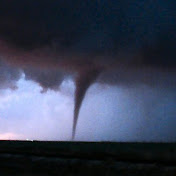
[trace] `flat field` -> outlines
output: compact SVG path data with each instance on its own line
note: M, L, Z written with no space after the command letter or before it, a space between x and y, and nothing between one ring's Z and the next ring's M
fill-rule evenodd
M62 175L118 175L122 176L131 175L163 175L176 176L176 143L127 143L105 142L67 142L59 141L61 142L44 141L46 142L38 141L0 141L0 176L8 176L12 175L25 176L39 176Z

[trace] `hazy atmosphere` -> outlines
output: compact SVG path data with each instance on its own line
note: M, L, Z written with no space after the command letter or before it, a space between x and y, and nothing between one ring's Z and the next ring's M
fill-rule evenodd
M176 121L175 117L176 111L175 105L176 101L176 96L175 89L163 87L159 89L158 87L152 87L144 84L130 87L97 83L95 83L89 89L84 100L80 113L75 140L102 141L176 141L176 136L175 129ZM17 82L18 89L14 90L10 89L2 89L0 92L0 139L37 140L71 140L72 125L74 102L74 90L75 88L73 80L69 79L63 81L58 91L49 90L45 93L41 93L42 89L37 83L25 79L25 75L23 73L21 77Z
M176 107L176 6L176 1L169 1L161 0L151 1L147 0L135 1L83 0L74 1L60 0L49 1L45 0L34 1L36 0L24 1L0 0L0 139L37 140L69 140L92 141L154 141L171 142L176 141Z

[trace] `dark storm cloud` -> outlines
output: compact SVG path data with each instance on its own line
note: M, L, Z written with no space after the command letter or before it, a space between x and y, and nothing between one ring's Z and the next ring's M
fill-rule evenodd
M48 69L38 69L32 68L28 68L24 70L26 80L32 80L40 84L40 85L43 89L42 92L44 92L48 90L49 89L58 90L60 85L62 82L64 77L64 73L56 70L52 70L52 72Z
M45 88L55 88L64 77L59 71L55 74L54 69L62 69L71 72L78 72L77 84L75 97L79 97L80 100L76 100L75 110L78 115L80 105L84 97L86 91L97 77L97 73L110 69L122 70L118 73L119 77L118 82L126 82L128 84L153 82L152 73L147 79L146 77L151 68L154 75L158 70L162 72L176 71L176 1L170 1L160 0L152 1L146 0L138 1L122 0L116 1L102 0L98 1L82 0L73 1L67 0L42 0L36 1L32 0L28 1L18 0L0 0L0 54L9 62L23 68L30 67L26 73L26 77L36 81ZM108 79L103 79L107 82L111 83L111 75ZM144 73L136 73L140 68ZM50 69L53 73L49 73L46 69ZM53 75L59 77L54 79Z
M6 88L15 89L17 88L16 81L18 81L18 79L19 79L21 75L21 71L18 69L13 67L6 63L1 60L0 61L0 90L3 89L8 89Z
M147 85L154 88L159 87L161 88L176 89L176 72L173 72L173 70L169 71L157 70L149 68L142 69L140 68L133 70L126 69L122 68L117 69L119 70L113 69L102 72L98 78L97 77L97 82L104 84L116 85L129 87L130 88L134 87L133 88L137 85L141 84L143 85Z
M98 1L79 0L75 1L62 0L56 1L33 1L24 1L20 0L16 1L4 1L0 0L0 39L5 41L13 47L19 52L30 52L33 50L48 47L51 49L47 52L56 53L47 59L39 58L39 62L53 62L53 65L59 62L57 60L69 61L74 64L73 60L77 60L77 64L81 63L88 64L91 62L97 62L99 57L103 60L108 60L113 62L126 62L131 65L137 62L141 64L157 67L175 67L176 63L175 58L176 36L175 32L176 28L176 11L175 2L167 1L157 1L153 2L145 0L143 1L110 1L106 0ZM22 56L20 60L26 60ZM33 58L26 58L30 60Z

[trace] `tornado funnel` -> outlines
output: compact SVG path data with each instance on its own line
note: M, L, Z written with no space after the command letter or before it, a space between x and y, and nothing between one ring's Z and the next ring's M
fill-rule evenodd
M95 68L91 68L83 70L79 72L75 82L76 86L75 95L75 99L74 116L73 123L72 136L72 140L74 140L75 136L77 123L80 109L84 98L86 93L86 92L90 86L96 79L101 72L102 70L102 68L97 68L97 67Z

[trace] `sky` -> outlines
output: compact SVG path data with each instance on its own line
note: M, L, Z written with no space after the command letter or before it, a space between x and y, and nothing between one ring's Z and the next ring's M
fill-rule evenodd
M175 89L170 90L166 88L160 89L144 85L135 86L130 88L122 86L95 83L89 89L83 102L79 118L75 140L84 141L115 141L162 142L174 142L176 138L175 128L176 122L175 116L176 112L175 104L176 102L176 96ZM0 140L47 140L66 141L71 140L74 99L74 94L75 86L73 80L69 79L64 81L58 91L49 90L45 93L41 93L42 87L33 81L26 80L23 73L17 83L18 89L14 90L10 89L0 90Z
M63 140L87 140L99 141L103 140L118 141L175 141L174 120L175 113L176 67L176 2L161 0L152 1L146 0L139 1L121 0L117 1L101 0L79 0L75 1L63 0L36 0L24 1L0 0L0 118L1 122L0 135L2 139L12 139Z

